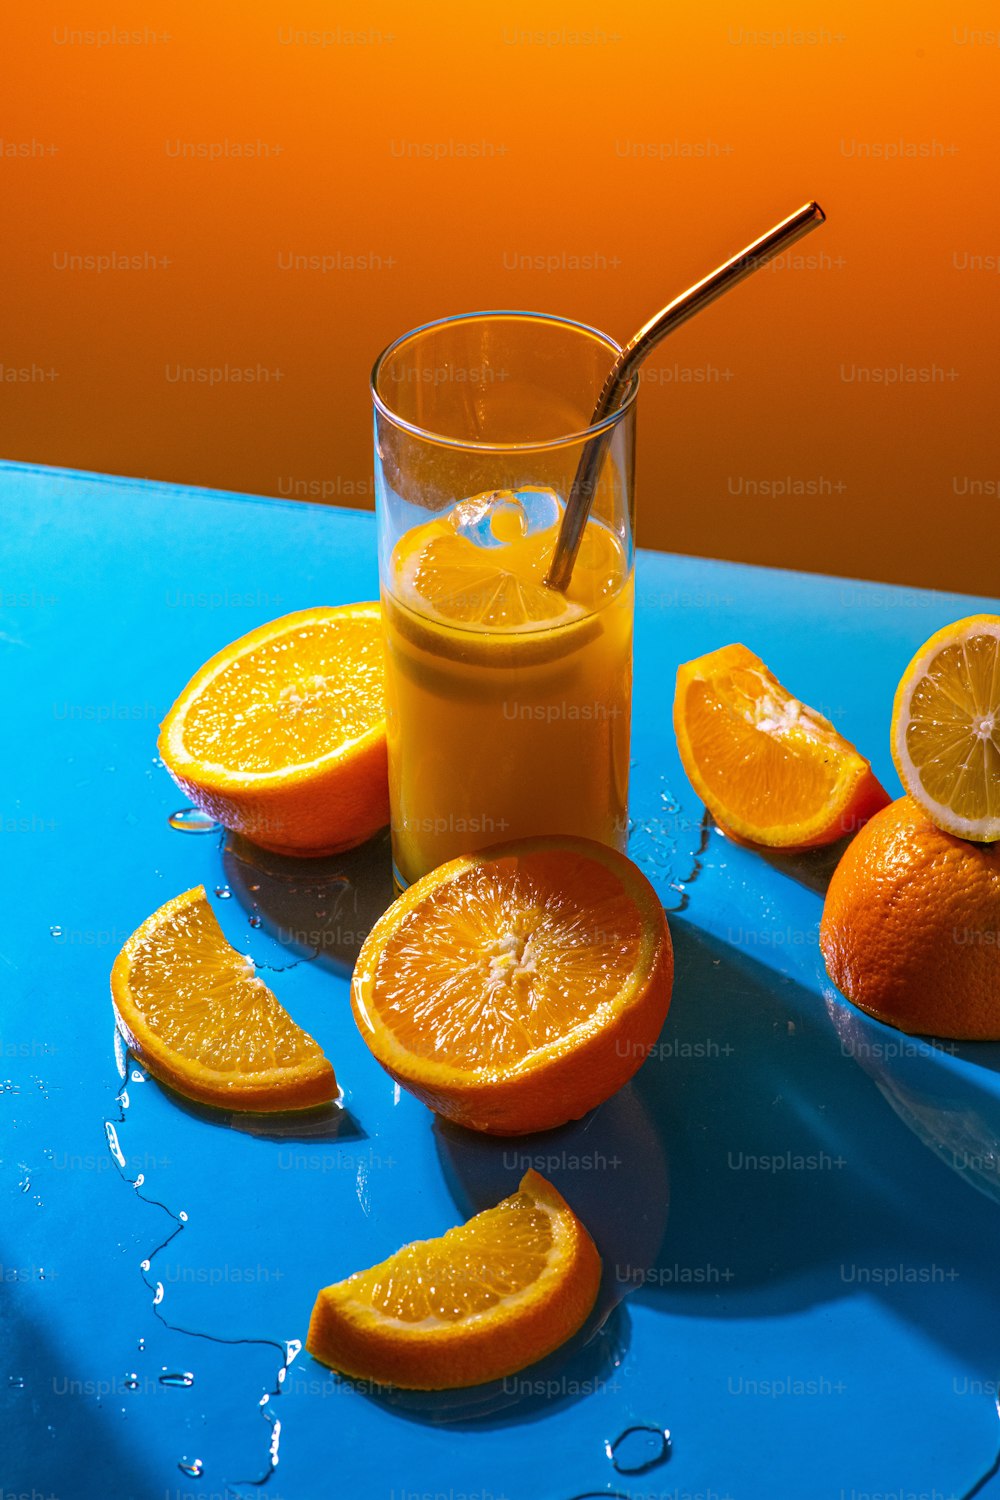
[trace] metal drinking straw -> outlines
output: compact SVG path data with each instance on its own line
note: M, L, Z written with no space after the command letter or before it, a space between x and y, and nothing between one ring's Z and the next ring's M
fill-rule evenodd
M817 202L809 202L684 292L653 316L633 337L621 353L607 377L591 419L591 427L598 424L614 412L622 402L642 361L663 338L758 268L782 252L825 220L824 212ZM597 487L597 480L613 427L609 426L586 444L573 481L545 583L556 590L567 589Z

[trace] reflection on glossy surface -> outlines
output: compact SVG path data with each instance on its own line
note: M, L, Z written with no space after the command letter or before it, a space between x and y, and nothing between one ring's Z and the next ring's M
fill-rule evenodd
M845 1002L829 984L824 992L827 1009L845 1052L854 1059L874 1081L897 1115L944 1164L984 1194L1000 1201L1000 1099L990 1085L1000 1071L1000 1043L964 1043L911 1036L890 1027ZM976 1073L960 1080L947 1059L969 1060L981 1073L977 1087Z

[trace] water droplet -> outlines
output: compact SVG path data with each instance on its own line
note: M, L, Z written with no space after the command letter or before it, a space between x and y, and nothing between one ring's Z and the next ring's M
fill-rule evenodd
M138 1070L133 1070L131 1073L131 1081L135 1083L142 1083L147 1081L146 1076Z
M291 1339L286 1341L286 1367L290 1365L299 1354L303 1346L301 1341L296 1339Z
M249 890L252 892L259 892L260 888L261 888L259 883L249 885Z
M143 1352L145 1349L145 1337L140 1337L137 1341L137 1347L140 1352Z
M248 921L250 926L255 929L261 928L262 922L262 918L257 914L249 916Z
M178 831L189 833L210 833L220 831L221 825L211 818L198 807L184 807L171 814L168 820L170 827Z
M110 1151L114 1159L121 1168L125 1168L126 1162L120 1147L115 1126L112 1122L105 1122L106 1135Z
M42 1154L44 1159L50 1161L54 1160L54 1151L50 1148L43 1148Z
M54 938L59 938L64 934L61 925L53 925L49 927L50 936Z
M162 1302L164 1295L164 1288L162 1282L157 1281L153 1301L154 1306L158 1305Z
M139 1173L134 1181L133 1186L136 1190L140 1189L143 1185L145 1180L143 1173Z
M139 1379L137 1373L131 1372L125 1375L123 1384L127 1390L136 1390L139 1386Z
M204 1465L202 1459L187 1460L186 1458L178 1462L178 1469L186 1475L193 1478L200 1478L204 1472Z
M12 1375L8 1377L8 1386L13 1389L21 1389L25 1387L25 1377L18 1375Z
M129 1108L130 1104L129 1096L127 1090L123 1090L118 1098L123 1111L127 1110Z
M636 1424L626 1428L614 1441L606 1440L605 1449L608 1457L617 1471L624 1474L641 1474L664 1462L670 1456L671 1446L670 1430L646 1424Z
M31 1189L30 1168L25 1164L19 1162L19 1168L24 1175L20 1178L18 1185L21 1192L26 1193Z
M232 895L231 890L228 885L219 885L214 888L215 896L220 899L230 899Z
M188 1215L186 1211L179 1211L178 1216L179 1220L183 1223L188 1222Z
M148 1259L144 1259L144 1260L140 1262L140 1268L144 1273L150 1269L150 1262Z
M187 1388L193 1386L195 1377L192 1372L169 1372L165 1370L159 1377L159 1382L162 1386Z

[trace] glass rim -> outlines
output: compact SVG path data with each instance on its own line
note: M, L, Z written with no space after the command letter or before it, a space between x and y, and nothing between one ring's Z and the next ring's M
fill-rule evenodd
M560 325L589 335L605 345L616 359L622 352L622 348L613 337L594 327L559 315L519 309L486 309L432 320L411 329L394 340L381 351L372 366L369 382L373 402L377 410L396 427L414 436L445 447L486 452L544 451L583 442L614 427L632 408L639 390L638 371L632 378L624 400L606 417L579 430L548 439L523 442L493 442L452 437L426 429L394 412L379 393L377 383L382 367L391 356L408 342L434 329L488 319L513 319Z

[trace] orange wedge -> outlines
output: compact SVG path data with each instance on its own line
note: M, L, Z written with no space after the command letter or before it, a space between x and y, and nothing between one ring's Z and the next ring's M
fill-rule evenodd
M192 678L163 721L158 750L171 775L187 796L214 819L263 847L284 854L315 856L337 852L365 841L389 821L389 810L383 691L383 656L380 609L376 602L300 611L257 628L212 657Z
M132 934L115 960L110 979L116 1023L128 1047L154 1077L191 1099L235 1111L260 1112L299 1110L331 1101L338 1094L334 1071L317 1043L296 1025L265 984L255 974L252 962L227 944L201 885L166 902Z
M670 1003L673 969L671 941L664 912L652 886L628 858L594 841L545 836L495 847L450 861L417 881L385 912L364 941L352 980L352 1007L364 1040L388 1073L438 1113L471 1128L497 1134L517 1134L559 1126L604 1101L634 1074L656 1041Z
M518 1192L437 1239L412 1243L380 1264L319 1291L313 1310L305 1346L314 1357L345 1375L389 1385L428 1390L470 1386L512 1375L557 1349L581 1327L595 1303L601 1275L601 1260L589 1234L554 1187L531 1169L524 1175Z
M684 664L678 669L674 708L674 725L680 757L691 784L721 827L747 842L788 850L827 845L853 832L891 800L871 771L870 763L822 715L791 696L761 660L743 645L731 644Z
M922 646L905 671L896 694L892 720L892 754L903 785L934 823L952 835L979 842L1000 841L1000 615L977 615L944 627Z

